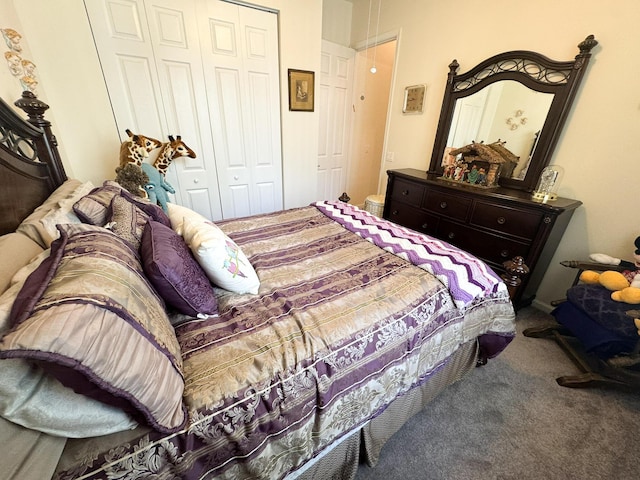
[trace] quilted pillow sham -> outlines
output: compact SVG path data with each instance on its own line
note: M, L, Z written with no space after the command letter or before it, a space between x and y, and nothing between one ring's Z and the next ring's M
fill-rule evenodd
M61 384L58 380L47 374L39 367L22 358L0 359L0 415L9 421L27 428L62 437L81 438L99 436L134 428L138 424L122 410L77 393ZM14 276L15 283L0 297L0 336L7 331L11 308L26 279L37 267L47 255L46 251L21 269Z
M143 267L147 277L167 304L184 314L198 317L217 315L217 301L211 284L205 273L195 259L182 237L166 226L153 220L149 220L142 235L141 252Z
M186 411L182 403L184 384L180 348L164 308L164 304L145 278L138 257L125 241L105 228L81 224L58 225L62 236L52 244L51 255L28 277L13 306L10 318L11 329L0 341L0 358L23 358L36 362L66 386L90 397L123 409L161 432L168 433L181 429L186 421Z
M75 213L82 222L93 225L104 226L109 220L111 213L111 202L115 196L121 196L135 205L152 218L165 225L170 226L171 224L169 218L160 207L133 195L124 189L117 183L113 181L105 181L102 186L96 188L79 200L72 206Z

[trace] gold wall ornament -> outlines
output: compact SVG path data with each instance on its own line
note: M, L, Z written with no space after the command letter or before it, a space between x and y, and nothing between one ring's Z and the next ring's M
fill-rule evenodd
M10 73L20 81L22 91L29 91L37 95L37 88L38 82L35 73L36 65L31 61L22 57L22 46L19 44L22 37L18 32L10 28L5 28L0 30L5 41L10 50L6 51L4 54Z

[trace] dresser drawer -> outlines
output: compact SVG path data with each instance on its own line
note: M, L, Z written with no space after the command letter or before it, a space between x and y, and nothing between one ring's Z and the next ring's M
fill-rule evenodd
M466 220L472 202L471 198L452 195L435 190L428 190L422 205L425 209L429 210L438 214L462 221Z
M425 187L422 185L400 179L396 179L393 185L392 199L413 205L419 206L422 200Z
M538 231L541 222L544 215L542 212L535 212L527 210L517 209L486 202L476 202L472 214L470 222L471 224L495 230L495 231L521 237L527 239L533 239Z
M435 216L403 203L392 199L388 212L388 220L398 224L426 234L435 235L439 221L439 217Z
M511 259L516 256L521 256L526 259L530 248L530 243L511 240L505 238L452 222L441 220L438 230L438 237L486 261L495 265L501 266L504 261Z

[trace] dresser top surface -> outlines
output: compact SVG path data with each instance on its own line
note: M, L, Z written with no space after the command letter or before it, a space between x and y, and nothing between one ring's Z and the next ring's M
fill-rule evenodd
M486 197L498 200L507 200L534 207L552 210L570 210L579 207L582 203L582 201L560 197L555 200L544 203L532 199L531 193L519 190L501 187L491 188L482 188L464 184L460 184L438 178L438 176L418 169L407 168L407 169L390 170L386 171L389 175L416 181L429 185L444 188L450 191L458 192L463 194Z

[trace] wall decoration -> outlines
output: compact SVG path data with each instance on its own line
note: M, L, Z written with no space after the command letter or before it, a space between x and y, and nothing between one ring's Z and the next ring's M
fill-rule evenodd
M289 97L289 111L314 111L314 72L302 70L288 69Z
M515 130L521 125L526 125L528 118L523 116L525 111L519 109L515 111L514 116L507 118L506 123L510 128L511 130Z
M20 44L22 37L18 32L10 28L5 28L0 30L9 50L4 53L4 56L11 74L19 80L23 91L29 91L37 95L36 88L38 84L35 73L35 64L31 61L22 57L22 48Z
M426 90L426 85L422 84L405 87L405 91L403 109L403 113L423 113L423 109Z

